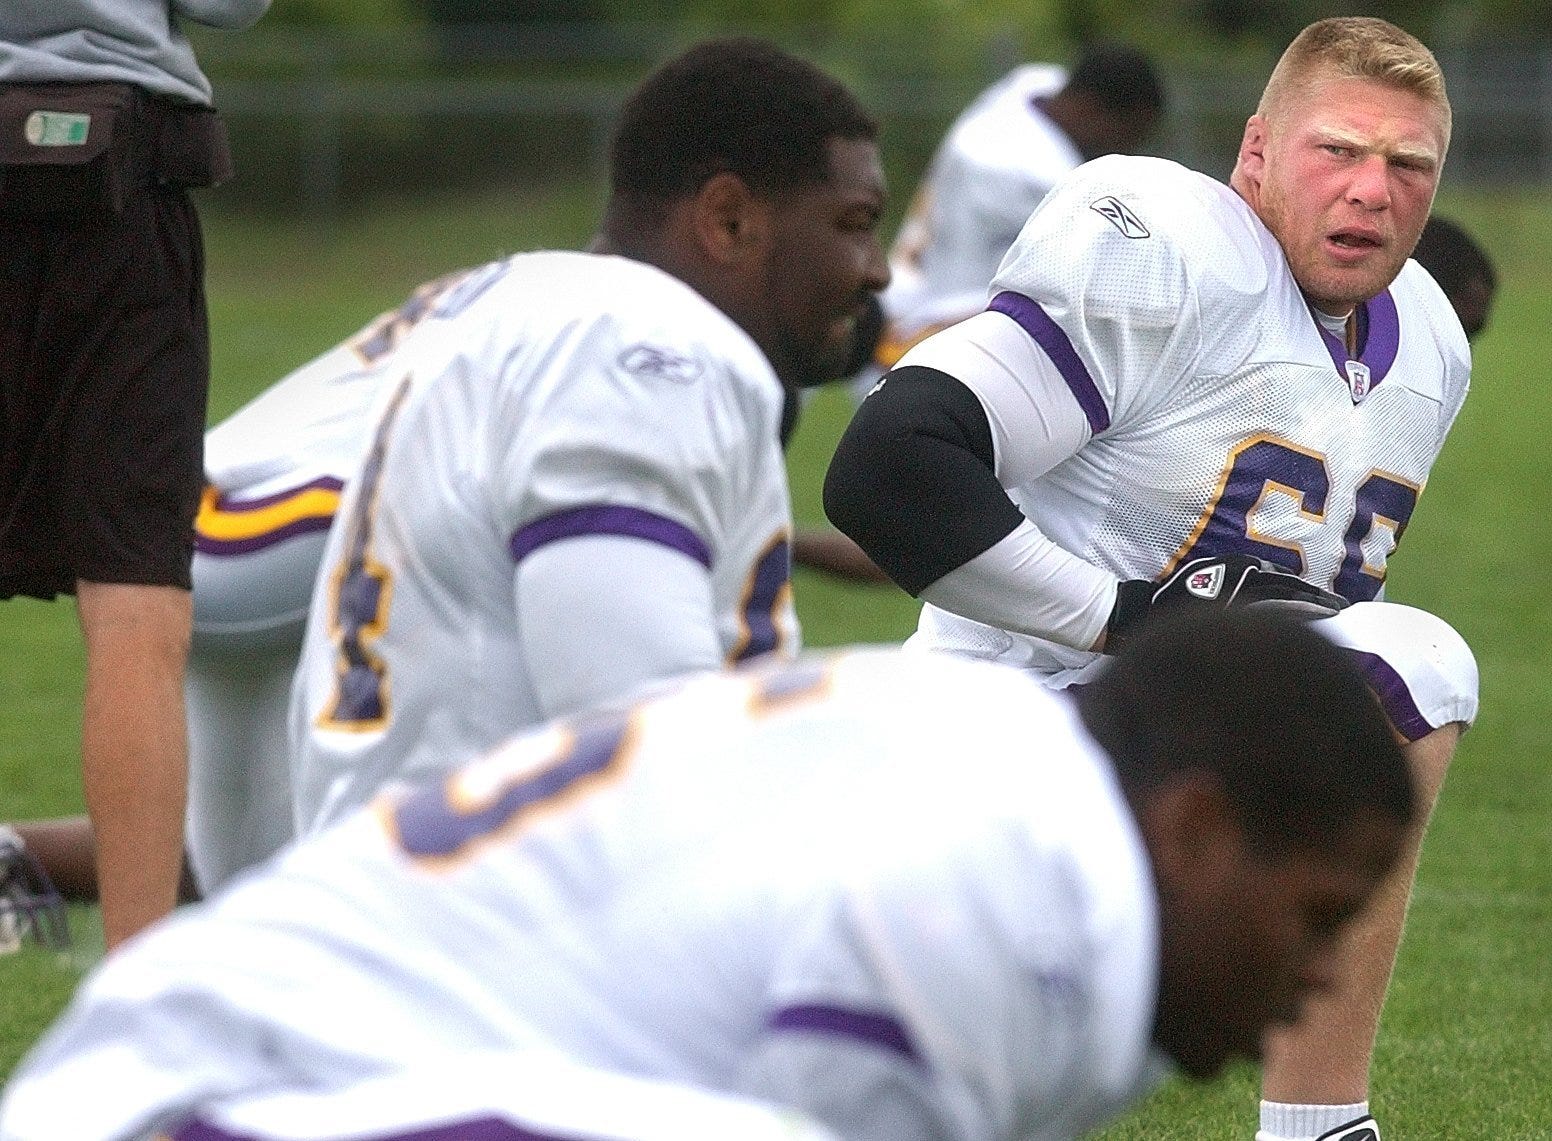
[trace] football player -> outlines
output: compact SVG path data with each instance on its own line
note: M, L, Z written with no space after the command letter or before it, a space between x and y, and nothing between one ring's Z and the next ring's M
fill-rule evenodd
M294 812L299 832L318 828L367 800L389 780L421 778L484 749L516 729L650 682L796 647L797 631L790 590L791 519L781 440L796 413L799 388L834 378L849 354L859 313L888 277L876 230L885 195L873 121L843 86L806 63L753 39L703 44L659 69L626 102L611 148L611 195L591 252L522 254L452 283L431 303L441 319L403 344L363 344L364 353L394 350L393 378L375 402L364 461L341 495L312 599L291 707Z
M195 568L195 661L189 670L192 752L189 853L204 890L277 848L292 832L294 810L310 826L416 764L415 751L471 753L515 728L651 680L797 646L789 583L791 519L780 443L794 424L800 386L841 376L864 302L888 281L876 231L884 193L872 119L842 86L805 63L751 40L708 43L657 71L628 102L612 145L612 198L594 252L522 255L437 280L210 432ZM344 521L318 588L319 610L297 697L303 797L292 809L284 712L324 541L337 511ZM63 864L68 844L51 830L28 838Z
M1132 153L1153 137L1165 109L1164 87L1150 60L1135 48L1113 45L1090 47L1071 69L1046 63L1020 65L978 96L951 125L920 184L889 254L893 280L880 298L886 321L874 356L877 366L891 367L910 346L928 334L983 310L987 285L1029 215L1055 183L1085 161L1111 153ZM879 377L876 369L864 373L858 396Z
M898 584L926 600L916 639L928 646L1016 663L1061 686L1091 678L1157 604L1279 601L1332 614L1319 625L1358 657L1393 720L1431 806L1460 735L1477 711L1477 666L1462 638L1439 618L1379 600L1388 563L1468 388L1469 353L1461 322L1432 278L1409 260L1432 203L1450 136L1450 109L1438 63L1417 39L1381 20L1323 20L1302 31L1281 58L1245 131L1229 186L1160 159L1111 156L1085 165L1058 186L1033 214L993 280L989 310L920 343L864 402L841 442L825 483L826 510ZM1407 902L1421 825L1402 868L1364 922L1348 972L1298 1027L1275 1038L1264 1074L1263 1140L1366 1136L1369 1058Z
M475 1114L488 1120L493 1103L533 1104L550 1069L525 1070L521 1051L554 1051L584 1067L789 1106L851 1141L1014 1141L1078 1137L1129 1106L1172 1068L1205 1079L1231 1058L1259 1054L1266 1026L1290 1021L1331 978L1339 935L1398 859L1418 807L1402 752L1356 666L1335 646L1281 615L1223 610L1144 632L1074 704L1013 668L895 650L868 650L701 677L642 705L606 707L525 735L436 782L391 793L171 920L102 964L12 1079L0 1109L3 1141L109 1141L160 1129L180 1138L248 1137L264 1104L333 1115L334 1136L414 1136L434 1098L446 1136L484 1136L447 1101L470 1090L437 1074L474 1072ZM597 1094L580 1087L553 1120L557 1136L596 1136ZM520 1052L496 1071L481 1062L493 1051ZM194 1112L206 1122L181 1133L177 1121ZM390 1094L402 1118L383 1120Z
M342 486L356 466L367 421L365 395L381 378L336 350L303 369L310 380L288 379L207 435L206 464L217 480L207 490L199 518L194 570L195 638L190 659L187 700L191 716L191 782L188 850L199 886L207 892L276 849L291 833L288 773L284 764L286 699L323 538L337 500L331 480ZM1485 328L1499 284L1491 256L1459 223L1432 214L1412 256L1438 280L1471 341ZM16 823L15 843L25 842L66 898L97 898L90 821L75 817ZM799 527L795 535L793 561L868 582L879 572L865 556L837 546L823 529ZM266 515L246 514L243 505L253 499L264 505L266 480L273 477L289 509ZM373 326L397 320L407 326L426 311L420 300L434 285L423 287L395 313L379 316ZM182 899L196 898L195 878L185 875ZM257 457L256 441L272 444L268 457ZM304 390L281 398L277 392L294 384ZM252 461L227 463L228 456L254 455ZM271 409L277 404L283 423L271 422Z

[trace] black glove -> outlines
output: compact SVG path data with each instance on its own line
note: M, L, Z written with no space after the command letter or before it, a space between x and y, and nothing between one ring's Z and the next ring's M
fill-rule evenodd
M1346 599L1280 569L1267 560L1236 555L1193 558L1160 581L1129 580L1119 583L1117 600L1107 626L1105 652L1114 653L1151 613L1186 605L1226 607L1266 603L1275 605L1297 617L1312 619L1330 616L1349 605Z

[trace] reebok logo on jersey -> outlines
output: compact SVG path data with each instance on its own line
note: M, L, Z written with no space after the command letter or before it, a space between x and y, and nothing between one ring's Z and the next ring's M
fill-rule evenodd
M1215 600L1219 594L1224 581L1225 569L1221 564L1190 573L1185 584L1186 590L1193 596L1209 601Z
M701 376L702 366L697 360L660 347L642 344L625 349L618 359L619 365L627 371L642 376L659 378L682 384L691 384Z
M1143 239L1150 237L1150 232L1130 209L1114 196L1106 196L1090 204L1090 208L1111 222L1125 237L1133 239Z

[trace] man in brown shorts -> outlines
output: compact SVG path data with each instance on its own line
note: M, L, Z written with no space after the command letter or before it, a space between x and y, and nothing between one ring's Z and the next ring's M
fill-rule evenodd
M234 29L258 20L269 0L56 0L0 7L0 393L5 429L0 441L0 598L75 594L87 653L82 755L84 796L95 827L105 938L110 949L172 908L181 860L187 748L181 685L190 632L192 521L202 482L202 449L209 357L200 227L186 188L214 184L231 172L209 87L177 22L182 18Z

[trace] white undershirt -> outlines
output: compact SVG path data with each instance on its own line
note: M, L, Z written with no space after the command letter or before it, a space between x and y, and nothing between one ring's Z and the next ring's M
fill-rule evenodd
M1312 306L1311 311L1324 329L1341 343L1346 344L1348 322L1352 315L1352 309L1340 316L1334 316Z

